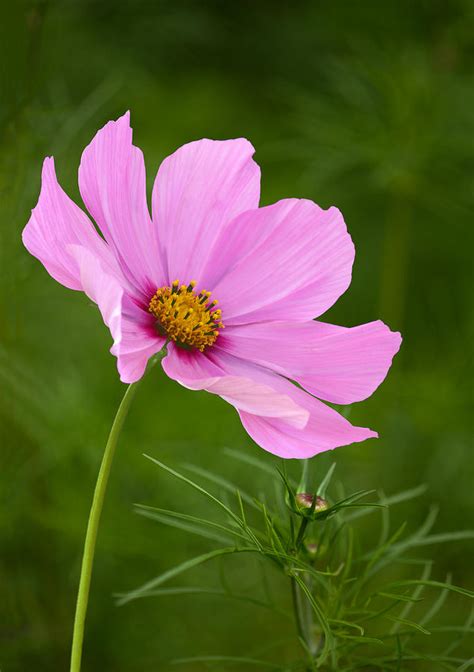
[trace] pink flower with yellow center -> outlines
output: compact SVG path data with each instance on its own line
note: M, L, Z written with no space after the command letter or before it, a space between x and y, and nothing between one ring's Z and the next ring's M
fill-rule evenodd
M84 150L79 169L79 187L84 204L104 237L100 235L87 215L67 197L57 181L52 157L44 160L40 197L22 236L25 246L58 282L71 289L83 291L98 307L111 332L121 380L127 384L139 380L150 357L167 347L162 365L167 375L185 387L217 394L235 407L248 434L264 449L286 458L305 458L329 449L378 436L372 430L355 426L320 400L346 405L368 398L384 379L402 339L379 320L349 329L313 320L329 309L350 284L355 249L339 210L332 207L326 211L307 199L287 199L259 208L260 170L252 158L254 149L246 139L215 141L206 139L186 144L162 162L153 185L151 217L147 205L144 157L133 143L128 113L104 126Z

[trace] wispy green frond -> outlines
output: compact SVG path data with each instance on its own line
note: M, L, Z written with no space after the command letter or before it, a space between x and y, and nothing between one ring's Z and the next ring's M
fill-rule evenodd
M204 478L218 486L232 495L235 495L238 491L242 499L245 503L254 508L258 508L252 497L235 484L226 479L196 465L188 463L183 463L182 466L193 473Z
M257 659L234 656L216 656L199 656L176 659L170 662L173 664L178 665L200 662L209 663L226 663L255 666L269 669L280 670L285 669L281 666L267 661L262 661Z
M232 542L232 537L235 536L246 541L246 537L235 530L209 521L192 516L162 509L157 509L153 510L145 507L135 506L137 513L142 516L169 526L207 538L228 544ZM229 536L225 536L213 530L218 530L223 531Z
M387 615L384 617L398 625L401 624L411 628L413 628L424 634L429 635L432 633L421 625L415 622L408 619L389 615Z
M316 494L322 498L326 498L326 494L333 475L334 471L336 467L335 461L330 467L327 472L325 476L318 487Z
M458 593L467 597L474 598L474 592L469 590L462 587L456 586L449 583L435 581L429 580L411 579L413 580L402 580L394 581L389 584L392 587L412 586L421 584L426 586L435 588L439 588Z
M269 603L249 595L243 594L238 594L231 591L216 588L200 587L185 586L181 587L164 588L147 591L146 597L170 597L188 595L205 595L214 596L246 603L266 609L284 617L286 620L292 620L292 614Z
M188 560L168 570L134 590L118 595L117 605L121 606L133 600L146 596L149 592L154 590L164 583L177 576L216 557L229 554L247 552L251 552L255 549L237 548L229 547L214 550L196 557Z
M274 478L275 474L275 467L270 465L265 461L254 457L243 452L244 451L239 451L229 448L224 448L224 453L230 457L234 459L250 466L258 469L268 475Z

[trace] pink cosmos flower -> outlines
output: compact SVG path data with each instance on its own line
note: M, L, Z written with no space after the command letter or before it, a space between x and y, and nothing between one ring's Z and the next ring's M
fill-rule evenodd
M286 199L259 209L260 171L252 156L255 150L246 139L219 141L205 139L184 145L161 164L153 186L151 218L147 205L144 157L133 143L128 113L104 126L83 152L79 172L79 185L84 205L104 236L100 237L88 216L68 198L57 182L53 158L43 161L41 195L23 232L23 243L57 281L69 288L82 291L96 304L111 332L121 380L129 384L142 377L149 359L166 345L167 353L161 363L167 375L189 389L203 389L222 397L236 408L249 435L263 448L285 458L304 458L329 449L378 436L373 430L354 426L319 399L338 404L349 404L368 398L384 379L402 339L379 320L350 329L312 320L331 307L350 284L355 249L339 209L324 210L307 199Z

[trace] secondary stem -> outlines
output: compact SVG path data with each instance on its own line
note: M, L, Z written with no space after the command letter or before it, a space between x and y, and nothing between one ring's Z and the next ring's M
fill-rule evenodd
M313 669L310 637L310 633L308 631L308 625L306 621L302 599L302 594L295 578L292 575L290 579L292 593L294 612L297 630L300 639L306 652L311 659L312 662L308 661L308 665L305 669L310 672Z
M298 533L295 545L296 551L297 553L303 541L307 526L309 522L309 518L304 517L302 520Z
M298 634L305 644L307 644L307 640L305 630L305 626L304 617L302 612L301 597L296 580L291 576L291 586L293 603L296 625Z
M297 582L293 576L291 578L291 585L295 618L298 633L300 638L303 642L306 650L311 658L311 666L306 669L313 670L312 661L316 652L313 644L312 629L312 611L308 612L308 603L303 596ZM295 554L298 554L304 539L307 527L310 520L308 517L303 517L298 531L294 549Z
M106 445L96 484L86 532L77 600L73 632L70 672L80 672L85 623L96 542L106 489L114 454L122 428L137 387L139 383L132 383L127 389L117 411Z

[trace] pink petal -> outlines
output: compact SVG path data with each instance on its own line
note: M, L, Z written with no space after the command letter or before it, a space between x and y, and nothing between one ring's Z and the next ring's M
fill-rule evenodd
M378 436L375 432L365 428L354 427L338 413L280 376L257 365L245 362L215 349L199 356L192 352L185 352L173 347L173 356L163 359L163 366L167 374L191 389L207 389L222 396L236 407L246 430L259 445L270 452L285 458L304 458L329 449ZM233 386L235 378L252 381L258 396L264 390L251 412L241 404L241 399L227 398L226 391L212 387L220 372L224 376L223 381L229 380ZM288 421L288 416L280 412L280 398L288 408L288 397L292 400L298 410L299 418L307 421L298 423ZM305 411L305 415L301 415L301 409Z
M146 196L146 181L144 159L141 150L132 144L132 133L128 112L116 121L110 121L99 131L83 153L79 170L79 184L82 197L86 206L115 252L126 277L141 293L143 297L150 297L157 288L165 284L157 236L149 215Z
M254 324L231 327L221 334L216 345L226 352L269 368L297 382L310 392L318 397L337 404L348 404L365 399L372 394L385 378L391 365L393 356L398 352L402 339L398 332L392 332L383 322L378 321L351 328L346 328L320 322L311 321L306 323L287 323L279 322Z
M162 361L163 368L169 377L178 381L184 386L194 390L203 389L213 394L217 394L240 411L279 419L283 426L287 425L292 427L303 428L308 419L308 413L295 403L288 395L277 393L271 386L256 381L249 377L239 375L238 367L234 376L230 374L218 364L213 362L204 354L197 351L186 351L172 344L168 346L168 354Z
M296 429L281 422L278 418L260 417L241 411L239 413L244 427L257 444L266 450L283 458L306 458L325 451L378 436L376 432L366 428L354 426L337 412L280 376L255 365L245 365L252 368L253 379L271 387L277 392L290 396L296 404L309 412L309 420L303 429ZM227 370L231 371L236 367L240 370L243 365L232 356L219 353L218 357L224 364Z
M270 206L243 213L223 230L208 262L207 284L214 298L219 300L225 324L239 324L267 320L308 320L326 311L349 286L354 255L354 247L340 212L334 207L323 210L309 200L287 199Z
M184 145L162 162L153 187L152 205L154 222L158 226L161 245L167 261L168 281L179 280L186 283L192 279L200 280L213 244L223 227L235 217L246 210L258 207L260 191L260 169L252 159L254 148L246 139L220 141L205 139Z
M115 341L119 341L121 337L122 300L124 295L124 290L116 278L104 271L97 257L85 247L70 244L68 251L74 258L78 265L82 290L93 302L97 304L105 323L109 328Z
M162 361L162 365L165 372L169 377L190 389L200 390L213 383L218 379L225 375L225 371L218 365L213 363L205 354L195 350L185 350L172 343L167 346L167 355Z
M158 335L154 327L155 318L135 304L134 300L125 295L122 307L122 337L120 341L112 346L111 351L117 358L117 366L122 382L129 383L135 382L143 376L149 359L164 347L166 339Z
M121 380L126 383L131 383L140 379L144 372L149 358L160 350L165 343L165 339L157 334L153 328L153 317L138 307L134 301L125 292L115 277L105 272L98 258L85 248L72 245L69 250L79 266L81 286L88 297L97 304L105 323L110 329L114 342L111 351L117 358L117 364Z
M104 266L109 272L121 276L112 252L97 233L87 215L83 213L65 193L57 182L53 158L46 158L43 162L41 191L38 201L22 234L24 244L30 253L41 261L50 275L56 280L70 289L82 290L79 267L77 261L68 249L70 245L80 245L90 250L96 257L100 258Z
M239 411L240 418L244 427L253 440L264 449L271 453L287 459L293 458L300 459L308 458L323 452L371 438L378 438L377 433L365 428L353 426L341 415L318 400L307 395L308 401L306 408L310 415L305 429L292 431L277 419L265 418Z

